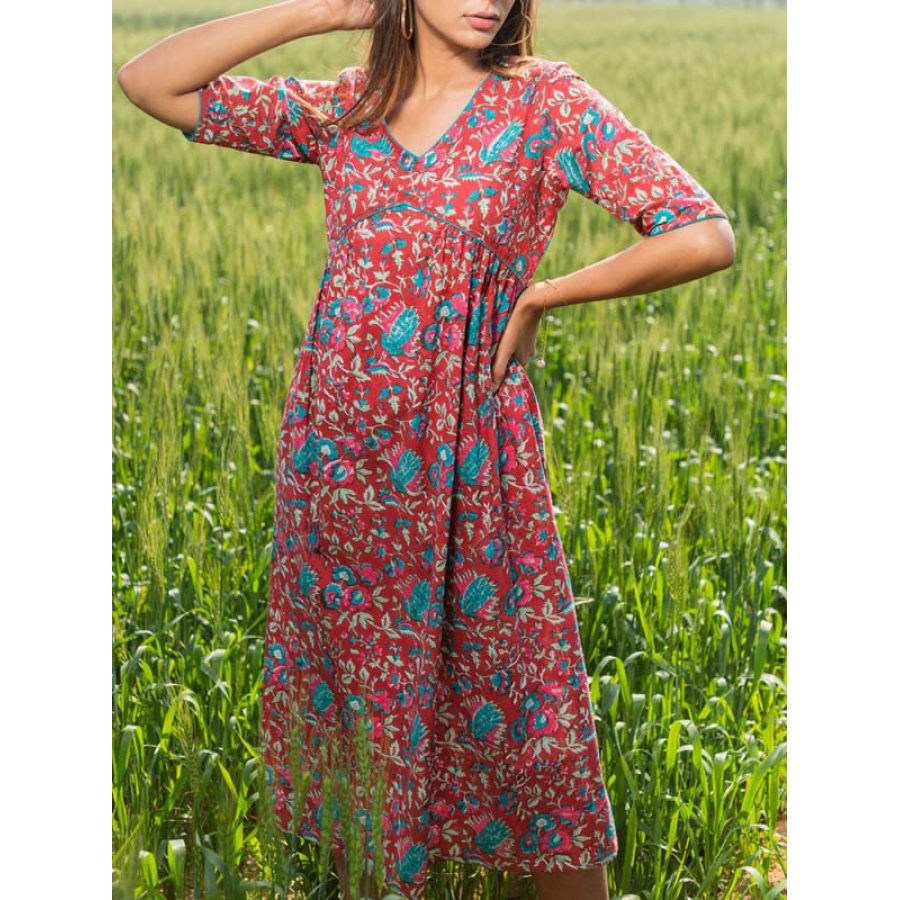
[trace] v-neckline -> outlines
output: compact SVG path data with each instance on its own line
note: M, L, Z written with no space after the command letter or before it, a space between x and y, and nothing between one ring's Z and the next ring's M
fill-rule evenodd
M495 74L492 69L486 73L484 77L474 90L465 105L451 123L432 144L419 154L414 153L406 148L393 134L383 114L379 120L387 135L392 142L402 153L416 161L422 159L435 149L448 135L465 115L469 112L487 82Z

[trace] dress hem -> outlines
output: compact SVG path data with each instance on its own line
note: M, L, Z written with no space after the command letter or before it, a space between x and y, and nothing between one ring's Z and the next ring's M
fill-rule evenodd
M443 852L432 847L427 849L426 867L433 862L444 861L469 864L490 870L513 874L526 875L585 870L608 864L618 855L619 847L614 848L589 866L572 865L544 864L525 867L525 863L515 864L511 867L485 862ZM321 846L321 842L318 836L292 832L283 827L276 818L276 826L288 837L295 836ZM395 893L399 883L385 880L384 888ZM334 855L334 846L337 846L339 852L343 851L342 843L334 839L328 853ZM566 861L567 857L557 854L556 858Z

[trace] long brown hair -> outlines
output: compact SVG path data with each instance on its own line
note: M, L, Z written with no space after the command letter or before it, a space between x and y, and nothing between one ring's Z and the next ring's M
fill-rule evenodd
M366 61L361 64L367 74L365 88L350 108L335 119L329 119L319 112L323 122L348 129L368 118L375 122L390 109L398 98L404 96L411 85L415 72L416 30L408 41L401 35L401 17L404 4L409 3L411 13L413 0L375 0L375 19L369 34L368 46L362 51ZM533 54L535 36L537 0L516 0L506 19L490 44L478 52L479 61L488 65L491 71L499 74L519 76L536 60ZM406 21L407 31L413 25Z

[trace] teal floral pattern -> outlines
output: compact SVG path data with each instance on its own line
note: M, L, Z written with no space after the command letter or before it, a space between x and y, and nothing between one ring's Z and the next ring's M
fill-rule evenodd
M427 151L415 155L400 144L382 119L344 130L321 123L309 103L330 114L347 108L366 82L362 66L346 67L334 81L224 75L199 89L199 119L188 140L317 165L322 175L328 243L327 260L287 397L277 451L276 498L262 699L264 762L280 826L317 841L329 827L337 849L344 848L346 827L320 773L323 755L351 748L360 719L388 782L381 817L388 885L406 898L423 898L428 860L456 858L506 870L547 871L596 866L617 854L618 842L604 777L568 568L552 511L540 407L523 364L513 356L497 395L491 391L490 362L511 311L536 270L570 190L581 193L648 238L724 212L693 178L566 63L540 59L522 76L488 73L452 125ZM300 765L316 772L300 804L293 774ZM377 812L370 803L360 817L370 827Z

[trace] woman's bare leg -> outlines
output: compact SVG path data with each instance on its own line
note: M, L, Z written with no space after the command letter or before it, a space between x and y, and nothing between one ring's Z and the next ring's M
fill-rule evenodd
M351 900L351 896L349 888L349 873L346 859L339 851L332 849L331 853L335 860L335 864L337 871L341 887L341 900ZM375 900L377 888L374 884L367 884L367 873L363 872L362 881L357 896L366 900Z
M610 900L605 863L589 869L577 869L554 872L532 872L532 878L540 900Z
M342 900L350 900L349 883L349 876L346 859L337 851L332 848L332 854L335 860L335 865L341 887L341 896Z

